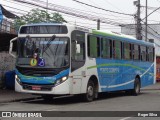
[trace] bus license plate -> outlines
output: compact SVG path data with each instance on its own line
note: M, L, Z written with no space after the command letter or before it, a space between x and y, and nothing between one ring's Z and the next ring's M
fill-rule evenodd
M32 86L32 90L41 90L41 86Z

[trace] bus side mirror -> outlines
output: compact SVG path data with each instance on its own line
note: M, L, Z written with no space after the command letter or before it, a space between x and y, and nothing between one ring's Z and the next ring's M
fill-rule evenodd
M17 55L11 51L13 51L13 42L17 40L17 37L16 37L14 38L10 41L9 54L15 58L17 57Z
M80 44L76 44L76 52L77 54L80 53Z

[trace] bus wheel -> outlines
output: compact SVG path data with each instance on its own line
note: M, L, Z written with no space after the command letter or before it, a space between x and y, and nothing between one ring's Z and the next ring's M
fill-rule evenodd
M52 101L53 100L53 96L51 95L42 95L42 98L46 101Z
M140 88L141 86L139 78L136 78L134 84L134 89L132 91L132 95L133 95L137 96L140 92Z
M89 81L87 87L86 93L84 97L85 97L85 101L90 102L94 100L95 96L95 87L93 81Z

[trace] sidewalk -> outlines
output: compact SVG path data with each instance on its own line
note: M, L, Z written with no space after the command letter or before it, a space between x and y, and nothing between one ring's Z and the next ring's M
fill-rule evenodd
M160 90L160 82L157 82L156 84L145 87L141 89L142 91L145 90Z
M25 100L30 100L35 99L41 97L39 96L28 94L15 92L14 90L0 89L0 103L13 102Z
M26 100L32 100L33 99L40 98L40 96L39 96L28 94L15 92L14 90L10 90L4 89L5 90L0 90L0 103L12 102ZM152 85L145 87L141 89L142 91L147 90L160 90L160 82L158 83L157 83L154 85Z

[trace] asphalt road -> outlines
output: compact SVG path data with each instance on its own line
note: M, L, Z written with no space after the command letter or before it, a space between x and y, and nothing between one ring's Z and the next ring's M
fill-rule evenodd
M48 102L43 100L44 99L37 99L28 101L24 101L7 103L1 103L0 106L0 111L150 111L154 113L156 113L153 111L160 111L160 90L143 90L139 96L130 96L122 92L114 93L102 94L98 100L91 102L87 103L82 101L79 97L68 97L56 98L52 101ZM120 117L109 117L85 117L87 118L81 117L60 117L48 118L46 119L57 120L84 120L112 120L148 120L152 119L155 120L159 120L160 118L156 117L139 117L135 118L133 114ZM10 118L8 118L0 118L0 120L6 120ZM13 118L11 119L17 120L17 118ZM26 120L30 119L28 118L22 119ZM87 115L87 112L83 113ZM34 118L30 118L32 120ZM45 118L41 118L43 120ZM125 113L126 112L122 113L125 114ZM39 118L37 118L37 119L41 119Z

